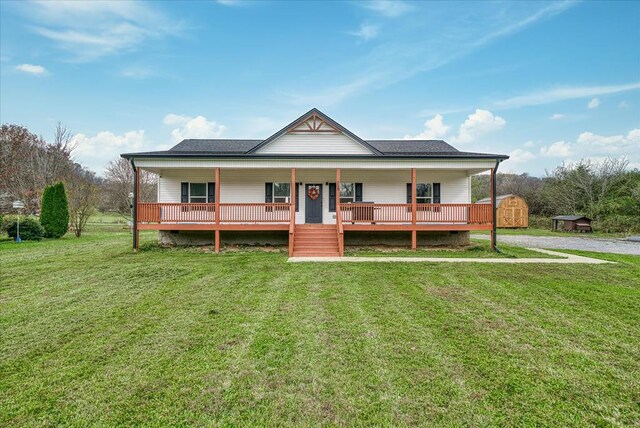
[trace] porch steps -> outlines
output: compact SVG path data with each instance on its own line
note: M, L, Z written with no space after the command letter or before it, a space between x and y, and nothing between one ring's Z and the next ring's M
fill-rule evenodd
M294 256L303 257L324 257L335 257L339 256L339 248L337 230L335 225L309 224L296 225L294 239L294 248L293 252Z

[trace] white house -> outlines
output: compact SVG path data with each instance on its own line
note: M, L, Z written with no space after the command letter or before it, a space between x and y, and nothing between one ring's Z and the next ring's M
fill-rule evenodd
M468 241L469 230L493 230L491 245L495 245L494 204L471 204L471 175L489 171L495 184L495 171L507 155L460 152L445 142L437 140L363 140L326 115L314 108L264 140L184 140L169 150L123 154L131 163L138 178L141 168L158 174L158 203L146 203L138 201L136 177L134 208L134 248L138 249L138 230L158 230L161 241L172 243L212 243L219 252L220 241L288 242L290 255L342 255L345 244L367 242L371 243L404 242L412 246Z

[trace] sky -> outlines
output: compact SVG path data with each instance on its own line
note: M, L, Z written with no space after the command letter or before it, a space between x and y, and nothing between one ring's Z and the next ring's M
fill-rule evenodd
M443 139L460 150L509 154L500 170L541 176L563 162L626 156L632 166L640 168L640 2L609 1L561 2L423 2L395 1L296 2L214 0L193 2L108 2L0 1L0 121L24 126L51 141L58 120L74 132L75 159L101 175L109 161L126 152L168 149L184 138L265 138L315 106L363 139Z

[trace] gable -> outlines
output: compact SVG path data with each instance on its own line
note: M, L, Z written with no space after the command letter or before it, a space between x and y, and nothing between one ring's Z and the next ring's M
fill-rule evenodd
M380 154L380 152L316 109L313 109L306 114L302 116L260 144L250 151L256 154L267 154L324 155L348 154L355 155L369 155Z

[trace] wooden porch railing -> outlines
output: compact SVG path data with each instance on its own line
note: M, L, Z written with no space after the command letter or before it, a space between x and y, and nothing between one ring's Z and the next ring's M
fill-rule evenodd
M215 203L141 203L137 205L139 223L215 223ZM220 223L286 223L290 222L291 203L219 203Z
M491 207L487 204L416 204L416 224L427 223L452 223L475 224L491 224ZM351 203L349 204L340 204L341 218L342 223L364 224L412 223L412 209L411 204L383 204L361 203Z

